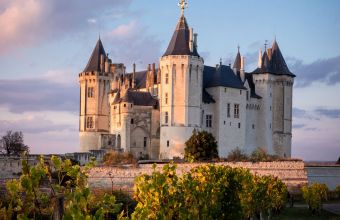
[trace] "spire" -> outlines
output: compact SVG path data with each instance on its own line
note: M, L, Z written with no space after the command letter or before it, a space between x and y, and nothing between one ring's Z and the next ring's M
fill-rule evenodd
M240 48L238 45L238 52L235 59L233 67L234 70L235 68L237 72L238 71L241 69L241 57L240 52Z
M200 56L197 52L197 38L196 41L196 46L194 41L194 45L193 50L190 50L190 30L185 17L184 14L184 10L187 4L185 0L180 0L179 5L181 8L183 13L180 17L175 30L172 37L167 49L163 56L174 55L185 55Z
M99 71L101 71L101 63L102 59L104 59L104 63L105 62L106 54L100 38L99 38L94 49L88 62L84 70L84 72ZM103 55L103 58L102 57Z
M186 7L187 9L187 5L188 5L186 1L184 0L180 0L178 4L178 5L181 9L181 15L184 16L184 11Z
M275 38L271 50L271 56L270 63L272 71L278 74L294 75L295 74L291 73L285 61Z

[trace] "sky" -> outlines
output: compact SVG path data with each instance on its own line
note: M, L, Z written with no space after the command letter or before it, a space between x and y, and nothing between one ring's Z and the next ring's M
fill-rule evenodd
M7 130L23 131L25 143L30 147L32 153L57 153L74 152L79 150L78 120L79 114L79 95L78 74L83 70L100 35L105 48L114 63L124 63L130 71L133 63L137 63L137 70L145 69L149 63L158 63L168 44L180 15L176 0L95 0L0 0L0 67L0 136L4 135ZM263 49L266 40L271 44L276 37L277 41L289 67L296 75L294 87L292 156L306 160L337 160L340 155L340 6L339 0L284 0L240 0L236 1L226 0L205 1L201 0L188 0L188 7L185 12L188 23L198 35L198 50L207 65L215 65L221 58L225 64L233 63L239 44L241 54L246 58L246 71L250 72L255 69L259 49Z

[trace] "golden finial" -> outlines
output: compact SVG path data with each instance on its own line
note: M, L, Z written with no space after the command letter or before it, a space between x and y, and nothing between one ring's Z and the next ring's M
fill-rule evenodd
M188 2L187 4L186 0L179 0L178 6L180 7L182 16L184 15L184 11L186 7L187 9Z

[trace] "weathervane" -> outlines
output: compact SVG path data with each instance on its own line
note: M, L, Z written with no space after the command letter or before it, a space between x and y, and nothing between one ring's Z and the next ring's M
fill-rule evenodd
M184 15L184 11L186 7L187 9L188 2L187 4L186 0L179 0L178 6L181 8L181 14Z

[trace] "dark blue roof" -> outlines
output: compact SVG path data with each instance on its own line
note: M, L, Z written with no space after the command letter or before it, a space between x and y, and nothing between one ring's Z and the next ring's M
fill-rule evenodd
M240 89L246 89L243 84L241 80L235 75L233 70L228 66L224 65L220 65L217 67L204 66L203 77L203 87L205 88L216 87L218 86L235 88Z
M179 20L174 33L166 51L163 56L174 55L185 55L198 56L199 58L199 54L197 52L197 48L193 48L193 52L190 51L189 43L190 39L190 31L188 25L184 16L182 15Z
M95 47L87 64L84 70L84 72L99 71L100 71L100 63L101 55L105 55L104 56L106 59L106 54L102 43L100 39L98 39L98 40Z

